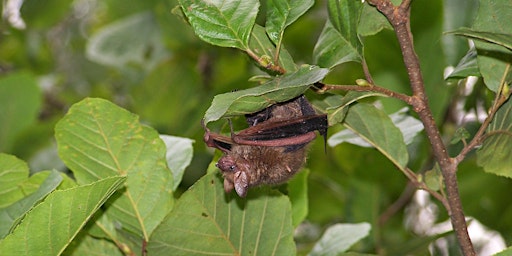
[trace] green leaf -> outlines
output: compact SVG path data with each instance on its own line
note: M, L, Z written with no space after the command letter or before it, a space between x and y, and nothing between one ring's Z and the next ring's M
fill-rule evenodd
M19 73L13 73L0 78L0 122L1 126L0 133L0 152L8 152L12 147L16 139L18 134L35 122L39 111L41 107L42 96L35 79L31 74L21 72Z
M0 209L0 238L5 237L19 222L31 208L38 203L43 199L50 193L57 188L63 179L57 171L52 171L50 175L41 185L37 191L27 196L21 200L16 202L5 208Z
M450 78L459 79L463 79L469 76L476 76L480 77L481 75L479 71L477 60L477 53L475 49L471 48L464 57L460 60L458 64L454 69L446 78L447 79L452 79Z
M361 223L357 224L337 224L333 225L326 230L322 237L315 245L312 251L307 256L315 256L319 255L326 256L334 256L346 251L353 245L360 240L368 235L371 228L370 224L366 223Z
M334 28L330 21L327 21L314 48L313 53L313 62L318 65L322 67L331 68L337 65L348 62L353 61L360 62L362 58L361 57L356 48L355 48L343 37L341 33Z
M383 97L387 96L380 93L372 92L363 92L349 91L346 95L342 97L339 95L334 95L326 97L324 101L325 105L324 106L328 114L328 120L329 126L339 123L343 121L348 110L348 106L353 103L357 101L368 97L377 96L383 96Z
M0 153L0 208L3 208L23 198L25 195L24 191L19 186L28 179L29 171L28 165L23 161L19 159L14 156Z
M357 31L360 36L369 36L374 35L381 31L381 30L386 29L392 30L393 29L391 25L384 15L378 11L375 7L365 4L362 9L359 24L357 28Z
M251 34L251 38L249 44L250 48L259 56L274 56L276 51L274 44L270 40L267 35L264 28L256 24L255 25ZM282 45L279 54L279 64L285 71L292 72L297 70L297 67L288 51Z
M496 92L499 87L505 72L507 65L512 64L512 51L496 44L484 42L477 40L475 44L478 54L478 62L479 68L487 88ZM512 35L512 26L510 26L510 21L512 17L509 12L504 12L502 11L512 9L512 1L480 1L477 18L476 17L472 30L477 31L499 34Z
M362 45L358 37L357 30L357 26L359 21L359 17L363 4L359 2L350 0L328 0L329 19L326 23L316 44L313 53L314 62L320 66L331 68L339 64L351 61L361 62L362 56Z
M166 146L167 150L166 157L168 166L171 170L173 177L174 185L172 189L175 191L179 185L182 179L185 169L190 163L192 159L193 151L192 142L193 144L194 140L174 136L164 135L160 135L160 137L164 142Z
M76 187L71 189L53 192L41 203L32 209L26 216L18 227L13 232L0 242L0 252L6 253L6 255L59 255L71 242L80 230L105 201L123 184L126 178L116 176L97 181L93 183Z
M284 32L285 28L297 20L301 16L309 9L313 6L314 2L313 0L267 0L267 18L265 26L267 33L269 37L275 45L280 45Z
M223 47L235 47L243 50L247 50L250 33L255 21L258 11L260 1L253 0L219 1L220 0L210 1L184 0L178 0L185 15L192 26L197 36L206 42L215 45Z
M79 184L84 184L108 177L119 175L127 175L126 188L107 210L107 214L114 220L122 224L123 228L137 234L141 234L146 238L171 209L173 204L172 190L173 184L172 174L168 168L165 157L165 145L154 130L139 123L137 116L105 100L88 98L72 106L67 114L56 126L55 131L60 157L72 171Z
M393 122L393 120L384 113L373 106L369 104L359 103L350 108L345 118L344 125L370 145L376 148L390 160L399 168L404 168L408 161L408 153L402 132ZM330 137L328 143L332 148L342 142L347 141L345 133L340 132ZM423 128L416 124L409 136L413 136ZM412 123L403 126L407 129L411 128ZM406 124L409 122L417 123L410 119L406 119ZM355 143L353 140L349 142Z
M512 247L507 247L506 249L502 251L495 254L493 255L496 256L508 256L512 255Z
M122 68L129 64L137 64L141 67L151 70L157 63L170 56L162 42L162 37L161 32L155 18L151 12L142 12L114 22L108 25L103 27L90 38L86 47L86 54L89 59L104 65Z
M292 223L295 228L307 217L308 211L308 178L310 171L309 169L302 169L300 172L293 176L294 177L287 182L287 188L288 194L292 207Z
M496 113L494 118L487 129L486 133L487 137L483 143L482 147L477 152L477 164L482 167L483 167L486 172L493 173L497 175L512 178L512 119L512 101L509 99Z
M467 38L479 40L487 42L507 48L508 50L512 50L512 35L510 34L496 33L492 32L480 31L473 30L469 28L461 28L456 30L448 32L446 33L467 37Z
M251 190L246 198L239 198L235 193L225 194L223 187L223 182L218 172L204 176L191 187L179 200L171 213L155 231L148 244L148 254L153 255L243 255L295 255L295 245L293 239L293 231L290 204L287 197L274 190L258 189Z
M209 122L218 120L222 117L231 117L256 112L278 102L283 102L303 94L312 84L321 80L327 75L328 70L312 66L303 66L294 73L287 73L272 80L260 86L244 90L222 94L215 96L211 105L206 112L204 119L206 124Z

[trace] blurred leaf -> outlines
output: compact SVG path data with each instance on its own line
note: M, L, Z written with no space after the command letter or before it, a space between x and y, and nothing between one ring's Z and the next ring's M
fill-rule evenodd
M0 122L1 126L0 133L0 152L8 152L12 147L17 135L35 122L39 111L41 107L42 96L34 78L31 74L24 72L20 72L18 73L13 73L0 78Z
M478 9L478 0L443 0L443 31L449 31L464 27L468 27L472 25ZM464 38L457 37L453 35L446 35L446 34L441 37L444 56L446 57L446 63L451 66L455 65L468 50L469 46L467 40Z
M443 179L440 168L438 163L435 163L434 167L430 170L426 171L424 175L424 180L427 186L431 189L435 191L438 191L444 188L443 181Z
M41 185L39 188L39 190L29 195L5 208L0 208L0 238L5 237L14 228L30 209L32 209L35 205L41 201L50 193L57 188L63 179L57 171L53 171Z
M104 65L112 66L120 68L130 64L138 64L138 66L143 67L147 70L151 70L156 64L169 55L162 43L161 32L151 12L142 12L114 22L113 23L103 27L90 38L87 44L86 54L89 59Z
M179 200L171 213L154 232L148 244L148 254L153 255L163 255L171 253L175 255L187 255L191 254L200 255L295 255L295 245L293 241L293 231L290 204L287 197L273 190L251 190L246 198L239 198L235 193L225 194L222 179L216 172L204 176L191 187Z
M313 0L267 0L267 17L266 21L265 28L269 37L275 45L280 45L283 35L285 28L297 20L301 16L309 9L313 6L314 2Z
M79 184L84 184L108 177L119 175L127 175L126 188L106 211L112 219L121 223L122 227L136 234L142 234L146 239L172 208L173 202L172 191L173 183L171 171L167 167L165 156L165 145L154 130L139 123L137 116L105 100L88 98L72 106L66 116L56 125L55 130L59 153L62 159L73 172Z
M364 4L357 29L358 34L361 36L369 36L374 35L384 29L393 30L391 25L382 13L378 12L376 8L371 6L367 4Z
M259 1L255 0L217 1L178 0L182 9L189 21L198 37L211 44L223 47L235 47L243 50L247 50L251 30L255 22L259 6Z
M472 48L467 52L467 53L459 62L452 72L445 78L448 79L452 78L457 79L463 79L469 76L481 76L478 67L477 58L477 54L476 49Z
M461 28L456 30L448 32L448 34L452 34L466 37L471 39L475 39L487 42L507 48L508 50L512 50L512 41L511 34L507 34L497 33L482 31L476 31L469 28Z
M249 43L251 49L259 56L274 56L276 51L275 47L270 40L267 35L264 28L255 23L251 36ZM297 70L297 67L293 60L292 56L288 52L282 45L279 54L279 65L287 71L292 72Z
M483 167L485 171L494 174L507 177L512 179L512 124L512 100L509 99L506 103L502 105L495 115L487 130L486 134L487 136L481 148L477 152L477 162L479 166Z
M29 171L27 164L23 161L13 156L2 153L0 153L0 208L3 208L23 198L25 195L24 191L20 188L20 184L21 184L28 179Z
M300 172L293 176L293 178L289 180L287 185L288 191L288 196L290 200L292 207L292 212L291 214L293 227L297 227L306 217L309 211L308 204L308 188L307 184L308 178L310 171L309 169L302 169Z
M502 251L495 254L493 255L496 256L511 256L512 254L512 247L507 247L506 249Z
M397 166L401 168L405 167L408 161L408 155L406 145L404 141L404 137L400 129L394 124L392 119L373 106L365 103L358 103L350 108L345 118L344 125L360 137L366 142L377 149L389 159ZM341 132L331 136L328 141L329 146L333 147L347 140L345 132ZM411 128L408 122L417 123L418 121L412 118L406 118L400 117L401 121L407 126L407 132ZM411 131L410 136L413 136L423 128L415 125L416 128ZM350 142L362 146L361 144L356 141L351 140Z
M30 0L20 2L21 8L21 15L27 24L27 27L31 29L49 29L55 26L69 15L69 13L72 9L72 5L73 1L67 0L52 0L44 1Z
M481 73L487 88L495 92L498 90L507 66L512 62L512 51L511 51L493 43L482 42L476 39L475 44L478 54L478 62L480 73ZM476 18L472 29L475 31L480 31L489 33L511 35L512 33L512 26L509 26L512 17L512 13L502 11L512 9L512 1L500 1L494 2L481 0L479 6L477 18Z
M10 255L59 255L71 242L94 213L125 181L124 177L115 176L100 180L92 183L61 191L57 190L52 193L41 203L31 210L12 234L8 235L5 239L0 241L0 251Z
M462 140L463 141L469 138L470 138L470 133L463 127L461 127L456 130L454 135L453 136L452 141L451 139L450 144L455 144Z
M320 255L325 256L333 256L338 255L343 252L347 251L350 247L369 234L371 228L370 224L366 223L361 223L357 224L336 224L329 227L325 232L320 240L316 244L312 251L307 255L312 256Z
M160 135L160 137L164 142L166 146L167 150L166 157L168 165L173 175L173 181L174 185L172 189L174 192L179 185L181 181L186 167L190 164L192 157L193 153L193 149L192 144L195 141L190 139L180 137L165 135Z
M320 68L314 66L303 66L294 73L287 73L272 80L260 86L248 89L217 95L214 98L210 107L206 112L204 119L206 124L209 122L218 120L222 117L231 117L256 112L278 102L282 102L296 97L302 94L314 83L319 81L325 77L329 70Z

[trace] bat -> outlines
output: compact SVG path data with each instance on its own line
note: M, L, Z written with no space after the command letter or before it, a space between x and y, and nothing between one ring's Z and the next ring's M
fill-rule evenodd
M240 197L245 197L249 188L265 184L271 185L284 183L300 170L306 159L307 151L306 145L316 138L315 130L326 138L327 126L327 115L317 115L307 99L303 95L286 102L275 104L261 111L245 116L249 127L237 133L231 132L231 137L221 135L213 133L203 124L205 131L204 140L207 145L221 150L224 154L219 160L216 165L222 172L224 179L224 189L227 193L234 189Z

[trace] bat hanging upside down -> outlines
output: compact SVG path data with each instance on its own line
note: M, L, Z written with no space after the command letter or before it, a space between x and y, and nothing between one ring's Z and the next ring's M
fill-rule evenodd
M232 133L230 137L212 133L203 123L205 131L204 139L207 145L218 149L224 152L224 156L221 157L216 165L222 172L224 179L224 191L229 192L234 188L238 195L242 197L246 196L248 188L264 184L277 184L284 183L300 170L306 159L307 144L314 139L316 129L325 138L328 125L326 115L317 115L307 99L303 95L289 101L273 105L257 113L246 115L246 119L250 127L237 133Z

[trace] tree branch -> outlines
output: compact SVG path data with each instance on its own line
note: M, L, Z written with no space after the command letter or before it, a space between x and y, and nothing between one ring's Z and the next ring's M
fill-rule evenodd
M449 207L450 219L458 240L461 249L464 255L476 255L468 233L459 193L456 174L457 164L448 154L432 115L425 92L424 83L422 76L418 57L414 49L410 27L410 8L411 0L404 0L400 6L396 7L388 0L368 0L369 4L375 6L380 12L384 14L394 28L401 50L404 62L408 75L411 88L413 92L412 101L412 105L414 110L418 115L424 126L425 131L433 149L434 155L439 164L445 183Z

